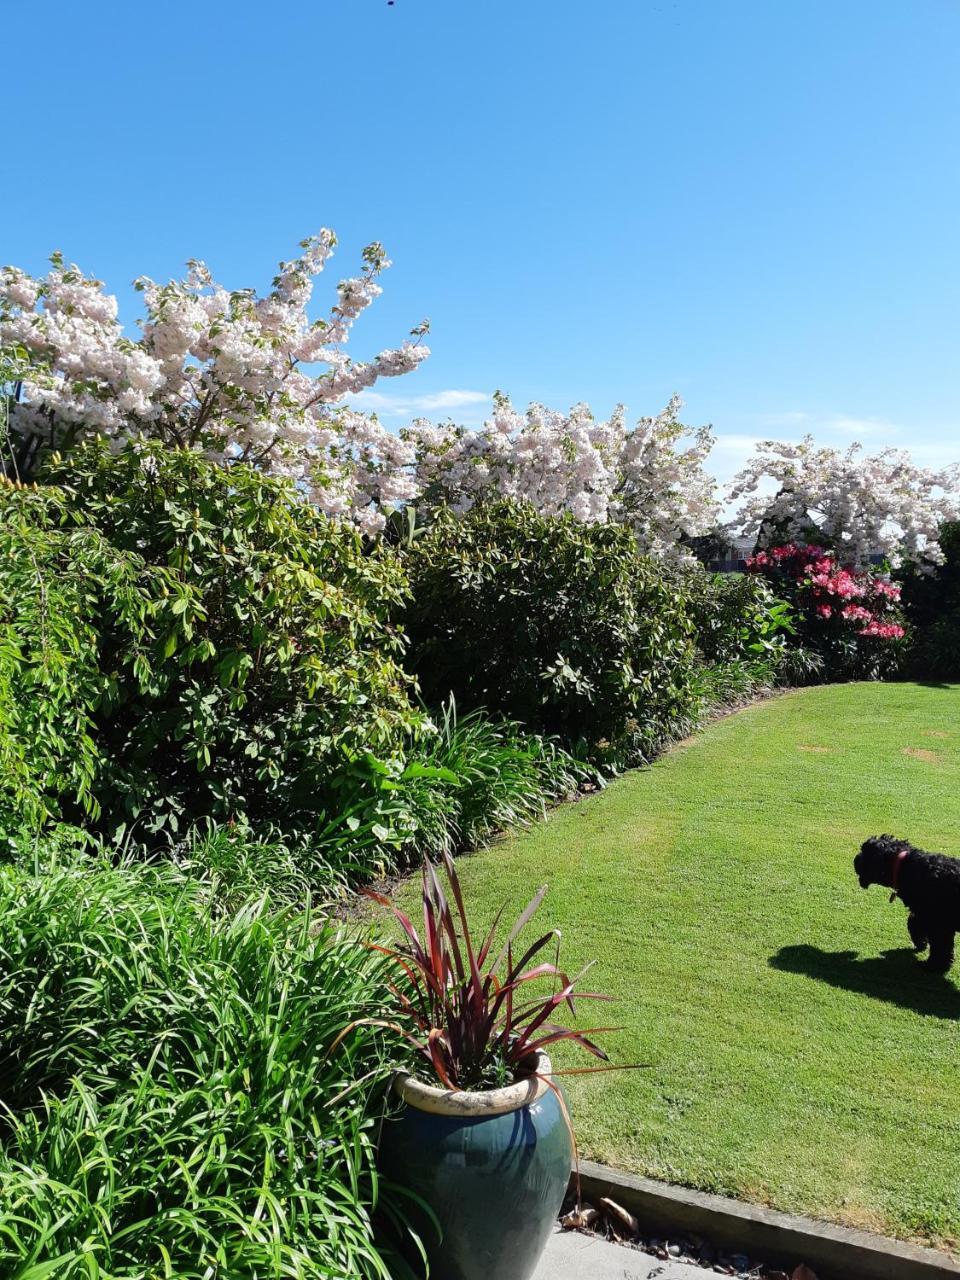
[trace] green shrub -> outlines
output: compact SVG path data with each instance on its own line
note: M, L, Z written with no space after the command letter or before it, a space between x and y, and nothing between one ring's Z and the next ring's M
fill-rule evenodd
M459 716L454 700L449 701L438 717L439 733L424 742L419 757L424 766L439 773L439 785L427 775L416 789L414 806L419 815L419 848L432 854L472 848L501 831L528 824L544 816L548 805L577 793L584 784L600 785L598 774L564 750L555 739L527 732L516 722L491 720L483 710Z
M923 574L907 571L902 575L903 599L906 615L913 628L912 646L909 656L909 666L912 673L923 678L960 679L960 520L944 523L937 538L944 554L944 563L932 574Z
M390 759L423 721L410 700L411 683L399 664L403 641L387 620L405 596L404 573L394 557L366 554L359 535L319 515L288 486L244 466L224 470L193 452L132 445L112 456L104 445L89 445L52 464L37 492L6 485L0 494L0 597L0 760L8 760L19 791L37 791L39 804L72 820L81 816L103 831L134 822L139 832L179 831L200 818L245 819L259 829L312 830L319 814L337 801L344 774L365 753Z
M5 828L34 824L57 816L60 804L95 819L100 815L99 792L102 761L94 709L111 699L114 668L121 659L139 676L146 672L156 632L151 628L161 600L172 606L184 594L177 576L164 566L148 566L137 553L115 547L95 528L76 525L57 490L22 486L0 478L0 820Z
M790 606L775 595L765 580L759 577L741 574L716 574L692 569L686 580L688 605L695 626L697 646L706 663L713 664L765 660L775 665L785 650L788 636L794 629Z
M328 1055L339 1034L357 1019L377 1017L386 999L386 978L380 958L300 910L273 911L265 898L220 905L209 883L167 864L113 866L95 857L52 855L37 875L29 860L0 867L0 1093L7 1112L0 1130L0 1275L82 1280L99 1275L129 1280L166 1276L189 1280L219 1276L312 1280L337 1276L386 1280L391 1271L372 1243L371 1214L382 1192L373 1165L374 1124L388 1073L391 1038L381 1027L358 1026ZM394 1213L401 1202L399 1190L387 1196Z
M682 579L638 553L630 531L622 527L540 515L528 504L498 502L479 505L461 519L444 512L405 554L414 597L400 615L411 639L409 662L419 678L427 701L435 705L452 692L461 706L511 718L536 731L559 736L567 744L584 743L590 753L613 751L629 759L646 752L687 715L691 706L694 651Z

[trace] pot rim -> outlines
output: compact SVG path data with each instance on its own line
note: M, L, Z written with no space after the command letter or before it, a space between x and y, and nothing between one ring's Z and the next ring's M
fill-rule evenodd
M549 1056L544 1051L537 1051L531 1067L539 1074L520 1079L505 1087L481 1091L449 1090L425 1084L408 1073L399 1073L394 1079L393 1088L406 1103L418 1110L432 1114L464 1118L482 1118L508 1114L538 1101L551 1087L547 1080L539 1077L549 1077L553 1071Z

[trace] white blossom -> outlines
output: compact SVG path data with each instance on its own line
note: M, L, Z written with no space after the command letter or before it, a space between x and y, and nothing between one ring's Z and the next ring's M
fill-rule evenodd
M607 421L598 421L583 403L564 414L533 403L524 416L516 412L507 397L497 394L492 417L477 431L418 420L401 434L416 448L416 486L426 506L447 505L462 514L485 495L530 501L542 514L570 513L588 523L615 521L629 525L643 551L673 559L687 559L683 538L705 532L717 518L716 484L703 469L713 441L708 427L691 432L678 419L681 401L675 397L659 416L642 419L630 430L619 406Z
M369 245L363 252L364 273L339 283L336 302L325 318L311 321L307 313L315 278L323 269L337 242L327 229L302 243L300 256L282 264L267 296L219 286L204 263L191 260L185 279L161 285L144 276L136 282L146 310L138 340L126 338L118 321L116 299L96 280L54 255L48 275L36 279L11 266L0 271L0 347L28 353L19 400L11 406L9 430L27 457L44 447L62 448L97 433L116 447L141 437L159 438L171 446L196 448L225 465L242 460L290 478L330 514L353 519L369 533L383 526L382 508L414 497L411 450L372 420L343 411L341 401L385 378L412 372L430 353L421 340L429 328L424 321L399 348L382 351L370 361L353 361L344 349L354 322L382 291L376 279L390 264L380 244Z
M958 467L935 470L915 466L906 451L890 448L870 457L857 442L844 451L816 445L809 435L799 444L770 441L759 442L755 456L734 480L729 495L731 500L744 499L738 518L743 533L768 543L774 537L786 540L807 540L815 530L816 538L835 548L841 563L859 568L867 565L872 554L883 554L894 566L908 559L924 569L943 561L937 538L941 521L957 517ZM776 486L773 497L763 490Z

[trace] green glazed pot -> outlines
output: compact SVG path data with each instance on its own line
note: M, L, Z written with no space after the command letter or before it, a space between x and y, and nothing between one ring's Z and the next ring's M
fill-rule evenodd
M415 1224L428 1252L431 1280L530 1280L555 1222L570 1178L572 1147L570 1134L555 1092L542 1080L531 1076L503 1089L472 1093L433 1088L404 1075L393 1086L403 1101L399 1116L384 1121L379 1150L379 1167L388 1178L422 1198L437 1216L442 1236L424 1214ZM551 1073L549 1057L538 1054L535 1069L540 1076Z

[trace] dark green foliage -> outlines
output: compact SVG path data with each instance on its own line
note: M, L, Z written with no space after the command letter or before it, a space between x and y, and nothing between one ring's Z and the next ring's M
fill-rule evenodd
M75 524L58 492L26 488L0 479L0 816L4 827L41 822L57 814L60 803L97 819L102 762L94 710L112 695L112 672L121 653L132 673L144 673L155 634L151 627L158 600L177 601L183 594L176 576L163 566L147 566L139 556L113 546L98 530Z
M693 630L686 612L683 580L638 553L630 530L614 525L587 525L569 516L543 517L527 504L500 502L480 505L462 519L443 512L405 555L414 598L400 615L411 639L410 660L429 702L436 704L453 691L460 705L510 717L539 732L559 735L566 743L583 743L590 753L614 752L621 758L636 758L665 736L690 710L694 659Z
M944 563L932 574L919 574L908 571L901 576L903 588L902 598L907 616L915 631L909 661L912 672L921 678L928 677L954 680L960 677L960 521L947 522L941 527L938 540L945 556Z
M694 570L687 576L686 589L688 605L696 630L697 647L707 663L716 664L763 659L776 663L785 649L788 635L794 631L791 607L778 598L762 578L740 574L713 574Z
M544 816L548 804L574 795L585 785L602 785L598 774L563 750L555 739L525 732L521 725L508 721L492 721L482 710L459 716L453 700L444 707L438 717L438 733L422 743L419 759L425 767L439 772L441 783L433 783L428 773L421 786L416 808L420 819L420 849L431 854L475 847L498 832L525 825ZM429 823L432 800L434 823Z
M246 819L259 828L281 823L286 831L309 830L337 795L345 771L367 752L386 759L397 753L423 719L410 702L410 682L399 665L403 643L387 619L404 597L404 574L394 558L366 554L358 535L321 517L287 486L247 468L224 469L191 452L129 446L118 455L92 444L49 468L41 491L3 488L0 511L2 597L7 603L0 620L0 750L47 807L71 813L70 796L104 830L135 821L139 832L174 831L198 818ZM13 707L24 688L30 691L23 711Z
M596 772L564 751L554 739L526 732L516 723L491 720L482 710L459 717L452 702L438 712L436 730L421 735L410 760L386 762L370 757L356 763L344 782L342 803L332 809L301 858L301 866L313 884L338 880L354 884L413 865L423 854L461 851L509 828L525 825L544 815L548 804L576 793L585 784L600 785Z
M100 1275L132 1280L150 1276L195 1280L216 1275L262 1279L385 1278L391 1273L372 1243L371 1213L378 1196L372 1151L377 1109L389 1071L383 1028L358 1025L328 1054L341 1032L356 1018L376 1017L388 998L383 965L370 951L336 934L303 910L271 911L268 901L250 897L223 910L210 882L171 866L110 865L95 857L52 855L37 875L29 865L0 865L0 1095L9 1111L0 1128L0 1275L81 1280Z

